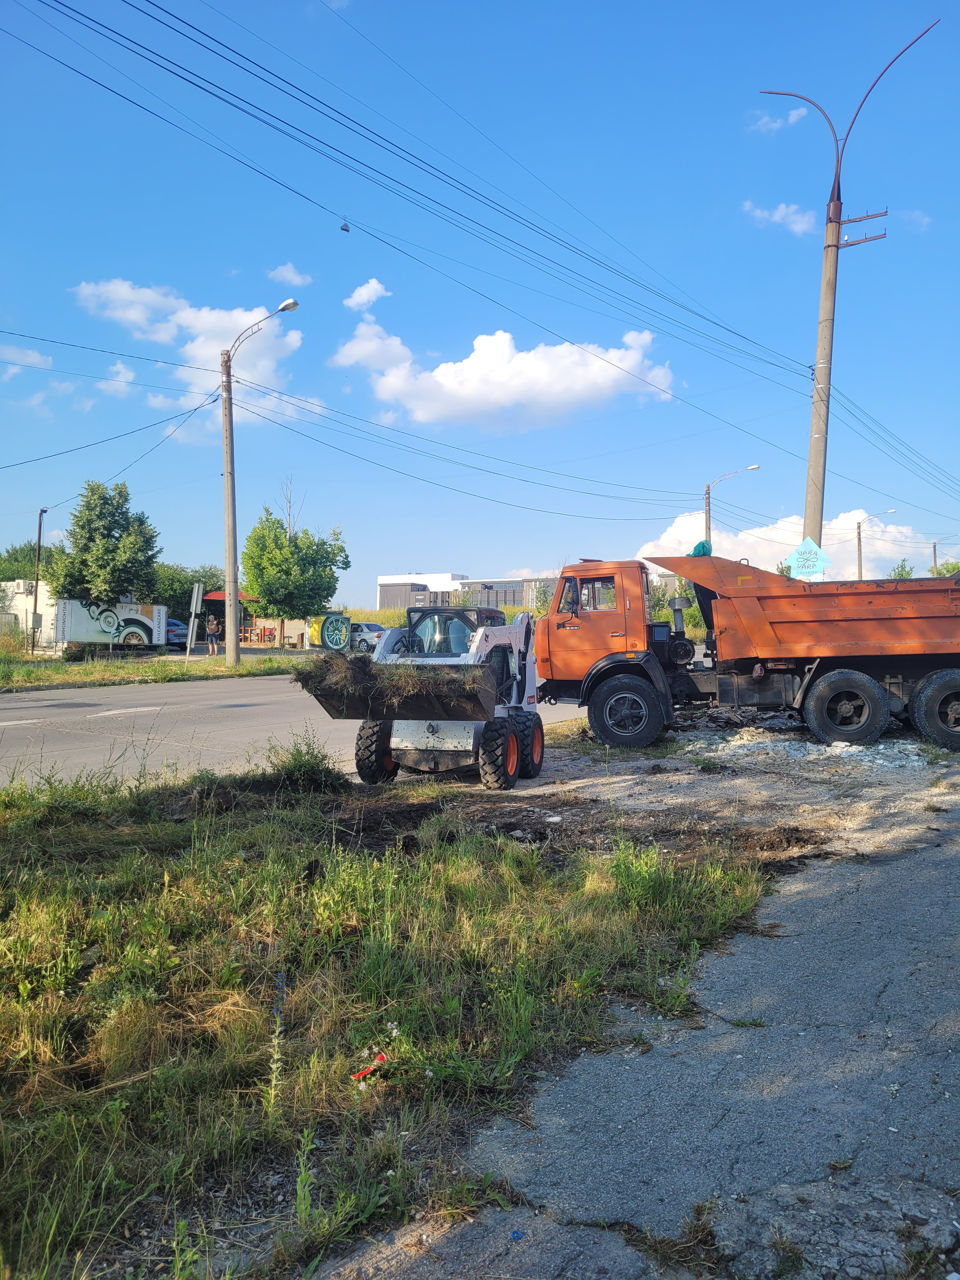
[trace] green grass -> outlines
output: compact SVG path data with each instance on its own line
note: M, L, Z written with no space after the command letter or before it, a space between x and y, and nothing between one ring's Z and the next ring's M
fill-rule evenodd
M565 1054L603 1034L607 993L631 993L668 1012L681 1012L697 952L751 910L762 890L757 871L712 863L678 868L656 852L623 842L612 859L585 853L560 869L542 862L537 847L477 833L450 809L438 811L419 828L418 838L374 853L341 845L336 834L344 806L391 806L391 792L356 792L309 738L274 747L267 771L224 780L207 773L178 786L124 783L102 772L0 791L0 1276L75 1276L74 1258L105 1260L156 1196L173 1214L164 1275L203 1274L187 1209L205 1176L242 1183L264 1161L290 1170L284 1256L304 1260L367 1226L402 1220L429 1201L446 1211L502 1195L494 1186L469 1183L446 1163L466 1116L517 1100L530 1067ZM362 1081L351 1077L383 1052L386 1061Z
M244 677L293 673L305 662L306 654L295 656L267 656L244 660L239 668L227 667L224 658L210 658L200 661L192 660L186 664L175 658L130 658L113 661L66 662L61 659L0 656L0 691L40 686L47 687L70 684L109 685L132 683L160 683L242 676Z

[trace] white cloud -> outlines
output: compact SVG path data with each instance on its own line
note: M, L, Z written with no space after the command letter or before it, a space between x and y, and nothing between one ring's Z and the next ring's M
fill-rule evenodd
M80 304L93 315L113 320L129 330L134 337L170 345L176 343L183 362L196 368L177 368L168 374L184 385L185 395L179 400L182 407L195 407L197 394L207 394L219 387L221 350L230 347L243 329L262 321L262 329L242 344L233 360L236 399L259 399L255 392L239 384L245 379L273 387L283 387L287 380L280 363L300 347L302 336L299 330L284 330L280 318L264 319L270 313L262 307L251 310L195 306L167 287L143 287L119 278L94 283L84 282L74 290ZM213 430L219 418L218 408L208 415L208 425ZM241 405L235 406L238 421L244 414Z
M808 114L808 109L804 107L798 107L789 111L786 117L774 117L768 114L761 114L749 127L751 131L758 131L764 133L776 133L785 126L793 126Z
M302 287L312 283L312 277L297 270L292 262L279 265L268 273L268 279L295 287Z
M814 232L815 228L815 215L813 211L802 212L797 204L788 205L782 202L773 210L768 210L757 207L747 199L741 207L760 225L782 225L792 233L798 236Z
M932 221L931 217L919 209L898 212L898 215L901 219L914 227L914 229L920 232L925 232L929 227Z
M930 552L916 550L924 539L909 525L884 524L879 518L863 524L868 514L864 509L853 509L824 522L822 547L829 562L825 577L831 580L854 579L857 573L856 524L862 522L864 577L883 577L902 557L915 564L917 576L925 576L930 562ZM772 571L803 541L803 521L800 515L786 516L771 524L735 532L718 527L717 514L713 512L712 543L715 554L734 560L744 558L757 567ZM704 535L704 516L702 510L678 516L659 537L643 544L635 554L640 557L687 555Z
M522 410L532 415L559 414L624 393L653 394L668 400L672 374L667 365L653 365L646 356L654 337L649 331L625 333L623 347L606 349L593 344L541 344L530 350L518 350L512 335L504 331L476 336L471 354L460 361L442 363L429 370L420 369L401 340L374 323L360 321L352 338L341 346L330 362L336 366L363 365L370 370L374 392L380 400L404 406L416 421L427 422L484 417L506 410ZM645 389L638 377L653 385Z
M22 371L22 367L48 368L52 367L52 357L40 353L32 349L22 348L10 345L0 344L0 360L10 362L0 377L0 381L6 382L10 380Z
M97 382L97 388L109 395L120 398L125 398L133 389L132 384L135 378L134 370L124 364L122 360L118 360L107 369L111 380Z
M366 283L357 287L349 297L343 300L343 305L351 310L362 311L366 310L381 298L393 296L376 277L369 279Z

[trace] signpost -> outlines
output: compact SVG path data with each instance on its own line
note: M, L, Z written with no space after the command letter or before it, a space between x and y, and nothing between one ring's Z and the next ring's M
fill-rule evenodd
M795 579L809 579L824 575L827 566L831 563L811 537L806 537L800 545L786 559L784 563L791 568L791 576Z
M195 636L194 635L197 615L201 612L204 593L204 583L196 582L193 587L190 609L185 657L185 671L187 670L189 659Z

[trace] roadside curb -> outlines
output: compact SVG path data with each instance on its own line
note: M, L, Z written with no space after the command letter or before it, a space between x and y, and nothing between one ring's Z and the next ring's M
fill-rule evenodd
M254 671L244 672L228 672L205 675L179 675L169 680L160 680L144 677L127 680L95 680L78 682L0 687L0 695L34 692L51 692L89 688L120 687L140 685L161 685L196 682L203 682L236 678L262 678L270 676L282 676L292 674L288 672L266 671Z

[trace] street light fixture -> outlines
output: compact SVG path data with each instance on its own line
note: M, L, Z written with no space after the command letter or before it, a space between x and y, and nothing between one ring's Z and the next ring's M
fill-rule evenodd
M857 546L858 580L863 580L862 546L861 531L862 525L871 520L885 514L894 514L897 509L888 509L887 511L872 514L857 522L857 534L856 534Z
M711 489L720 482L747 471L755 471L759 469L759 464L754 464L723 474L705 486L705 500L704 504L705 522L705 538L706 542L711 542Z
M225 546L225 661L227 666L240 667L239 639L238 564L238 549L236 525L236 503L234 457L234 433L232 395L232 359L242 343L259 330L265 322L279 313L296 310L299 304L296 299L290 298L281 303L275 311L253 323L240 333L230 348L221 351L221 392L224 468Z

